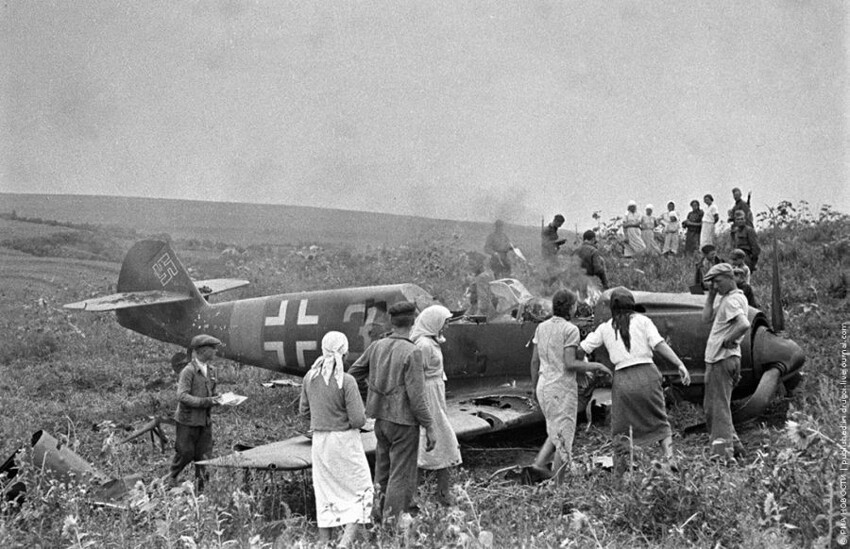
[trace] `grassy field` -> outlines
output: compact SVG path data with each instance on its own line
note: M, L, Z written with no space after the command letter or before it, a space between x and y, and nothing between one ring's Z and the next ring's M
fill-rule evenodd
M640 469L622 481L589 465L593 456L610 452L605 428L579 429L575 447L577 468L565 486L526 486L493 471L519 461L529 461L540 433L464 447L464 465L454 479L458 505L446 511L432 504L430 479L422 486L423 513L405 538L378 531L365 546L402 547L829 547L839 539L841 426L839 381L842 321L850 320L846 274L850 222L844 215L818 216L792 211L779 218L788 332L808 353L805 381L794 395L778 395L763 421L740 432L749 457L737 466L725 467L706 460L706 434L681 435L682 428L702 418L700 408L685 404L669 410L683 469L679 475L661 475L639 454ZM16 514L5 510L0 519L0 547L309 547L315 540L309 473L278 473L245 477L240 473L217 471L209 488L201 497L187 489L169 493L159 482L173 454L143 439L122 445L116 442L154 415L171 415L175 404L174 379L168 359L176 349L122 329L110 315L76 314L60 305L113 291L120 263L92 258L119 258L144 229L133 225L92 230L27 223L8 221L0 250L0 411L0 459L27 445L32 432L44 428L111 477L139 474L142 480L121 508L97 506L77 487L53 484L29 467L20 472L30 488L25 506ZM363 250L319 240L288 241L271 247L264 233L254 233L259 241L220 241L188 227L175 240L175 247L196 278L235 276L252 280L242 297L294 290L407 281L417 283L453 307L462 303L466 248L452 235L435 235L403 244ZM292 388L265 389L260 383L274 376L269 372L223 361L220 367L221 388L250 396L243 406L216 412L216 453L226 453L234 443L261 444L306 430L306 421L296 415L298 393ZM692 260L644 259L627 264L607 249L611 281L641 290L681 291L691 282ZM769 303L769 256L753 277L760 302ZM533 267L517 265L516 274L533 290L540 288ZM222 254L216 242L245 248L240 254ZM72 223L93 223L90 219L61 218Z

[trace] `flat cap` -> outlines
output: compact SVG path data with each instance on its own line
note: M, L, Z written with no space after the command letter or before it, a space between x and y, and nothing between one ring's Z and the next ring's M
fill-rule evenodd
M406 301L402 301L396 303L389 307L388 312L391 317L398 316L410 315L411 316L415 314L416 310L416 306L412 302Z
M216 346L221 345L221 341L215 337L205 334L200 334L193 337L190 343L190 349L196 349L200 347L207 346Z
M742 259L746 258L746 253L742 250L738 248L734 249L730 252L730 257L733 258L738 259Z
M716 247L712 244L705 244L701 249L702 253L706 254L716 250Z
M715 265L708 271L704 277L704 282L708 282L716 277L720 276L724 276L733 277L733 268L730 264L726 263L720 263Z

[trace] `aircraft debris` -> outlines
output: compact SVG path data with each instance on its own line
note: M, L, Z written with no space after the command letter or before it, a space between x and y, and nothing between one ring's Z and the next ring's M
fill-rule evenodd
M66 483L76 480L83 482L87 481L92 484L91 495L99 501L113 501L122 498L140 477L139 475L131 475L122 479L110 478L44 430L38 430L31 437L32 448L28 458L31 464L47 475L61 482ZM8 479L15 478L19 471L18 457L23 449L19 447L6 461L0 469L0 474L6 474ZM25 483L18 481L7 490L5 496L8 500L15 499L22 502L26 491Z
M168 442L168 438L163 431L161 427L163 423L174 425L175 421L170 418L164 418L160 416L153 416L150 421L117 443L123 444L135 439L146 433L150 433L151 444L154 445L155 441L154 437L157 437L160 441L162 452L165 452Z

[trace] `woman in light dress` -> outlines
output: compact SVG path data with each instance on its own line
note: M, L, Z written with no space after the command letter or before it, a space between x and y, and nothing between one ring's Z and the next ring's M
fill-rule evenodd
M624 257L629 258L639 255L647 249L641 235L641 216L637 211L637 204L634 200L628 202L627 212L622 223L622 227L625 238L624 247Z
M357 535L361 525L371 522L374 488L359 430L366 423L365 410L355 379L345 372L343 360L348 351L348 341L345 335L332 330L322 338L322 356L317 359L303 381L300 404L301 414L309 413L312 432L312 477L315 495L320 544L329 543L332 527L344 526L344 533L337 547L349 547Z
M705 210L702 222L702 227L700 235L700 241L699 246L701 251L704 246L709 245L716 246L716 224L719 220L719 215L717 207L711 194L704 195L704 201L707 206Z
M653 205L648 203L645 209L645 214L641 218L641 235L645 245L647 254L655 256L660 254L661 250L655 238L655 230L659 223L655 216L653 214Z
M552 298L553 317L539 324L531 341L534 345L530 368L532 385L535 390L535 395L546 422L547 440L531 467L546 476L554 473L557 483L561 484L566 469L571 462L573 441L575 433L578 397L577 373L599 371L608 374L608 369L600 363L585 362L577 358L577 350L580 340L579 328L570 321L576 310L577 296L569 290L559 290ZM554 446L555 453L551 474L548 470L546 462Z
M410 334L410 338L421 352L425 371L425 398L434 421L433 426L436 434L435 447L431 452L426 451L425 430L421 428L421 437L418 458L418 468L435 471L437 484L437 498L440 503L447 505L451 503L450 490L450 468L460 465L462 461L458 441L448 419L445 395L445 376L443 360L440 344L446 340L441 334L452 313L443 305L431 305L422 311L416 319Z
M664 243L662 249L662 255L676 255L678 252L680 237L679 233L681 226L677 212L675 210L675 203L671 201L667 203L667 211L660 217L660 221L663 226Z

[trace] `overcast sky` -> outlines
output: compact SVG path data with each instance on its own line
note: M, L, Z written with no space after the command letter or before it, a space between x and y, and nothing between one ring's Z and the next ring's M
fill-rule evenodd
M532 226L560 211L571 225L589 226L594 209L606 218L623 213L628 199L660 206L671 198L685 211L689 200L711 191L726 210L733 185L752 191L757 210L785 199L827 203L850 212L846 130L847 17L842 0L696 1L345 2L219 1L8 1L2 5L0 147L0 190L8 192L106 194L321 206L484 221L497 217Z

